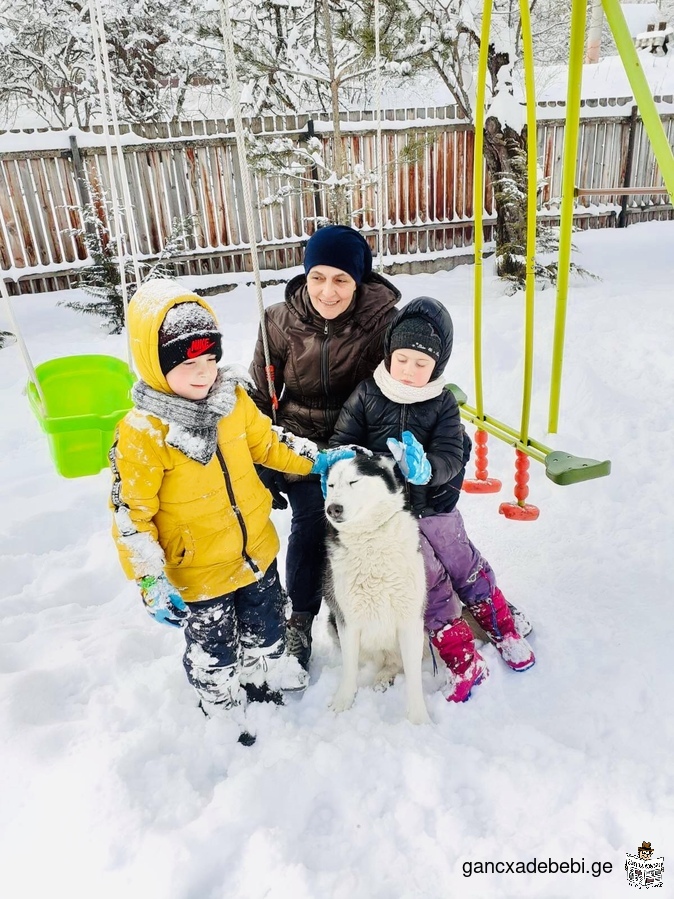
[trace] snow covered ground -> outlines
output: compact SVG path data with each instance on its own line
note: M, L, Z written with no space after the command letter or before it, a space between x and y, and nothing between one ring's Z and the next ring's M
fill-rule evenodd
M258 741L251 749L236 744L230 727L201 716L181 667L181 635L149 620L134 587L122 575L109 532L108 473L68 482L54 473L45 440L21 392L26 379L16 345L0 350L0 822L1 895L13 899L68 895L72 899L409 899L413 897L616 897L632 895L624 870L625 856L647 839L665 860L663 896L674 895L674 808L672 802L672 576L672 467L674 221L579 234L580 262L604 280L573 283L569 304L560 433L545 435L555 291L538 294L534 401L530 433L553 447L613 462L611 477L564 488L547 481L541 465L532 465L530 500L542 508L536 523L510 523L497 513L499 501L512 497L512 450L491 440L490 471L505 481L501 496L461 498L468 531L493 564L504 593L532 616L537 666L515 675L486 647L492 675L464 706L446 704L430 669L423 675L433 726L416 728L404 721L402 683L382 696L363 686L352 710L337 716L326 708L339 676L339 658L319 621L310 689L285 707L255 709ZM522 294L505 297L485 264L485 403L490 414L518 426L521 396ZM124 355L123 339L103 336L96 322L57 305L55 295L24 297L14 303L35 360L89 351ZM457 336L448 375L472 395L472 266L446 273L395 277L406 301L424 293L443 299L453 314ZM249 363L257 327L253 289L243 285L213 301L223 326L225 359ZM585 873L479 873L478 862L528 862L585 863ZM266 303L282 298L282 285L264 290ZM283 538L289 529L286 513L274 513Z

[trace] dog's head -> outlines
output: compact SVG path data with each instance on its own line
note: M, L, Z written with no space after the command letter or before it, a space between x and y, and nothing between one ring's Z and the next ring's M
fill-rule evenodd
M366 525L371 528L404 507L404 492L395 475L395 463L387 457L358 454L353 458L335 463L329 471L325 501L325 510L328 521L338 530L354 525Z

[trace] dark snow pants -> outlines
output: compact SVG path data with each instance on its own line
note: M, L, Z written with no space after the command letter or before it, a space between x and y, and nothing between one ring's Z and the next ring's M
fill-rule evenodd
M286 580L285 585L294 612L309 612L314 615L318 614L321 604L323 571L324 567L326 527L323 498L319 481L312 480L288 481L286 490L292 511L291 528L287 546L286 559Z
M449 512L419 519L420 543L425 565L427 585L427 603L425 615L425 628L431 632L436 632L461 615L462 603L469 605L488 599L496 583L495 575L491 567L467 536L462 517L458 509Z
M275 560L269 567L261 580L224 595L209 600L187 603L189 612L184 630L186 645L183 661L188 679L203 699L210 702L229 705L238 689L238 673L247 653L257 656L264 653L275 659L283 653L285 623L283 595Z

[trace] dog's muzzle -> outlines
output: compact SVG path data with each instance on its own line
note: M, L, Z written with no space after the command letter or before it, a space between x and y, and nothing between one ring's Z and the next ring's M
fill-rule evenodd
M326 513L329 518L336 522L342 522L344 519L343 512L344 514L344 508L341 504L331 503L326 507Z

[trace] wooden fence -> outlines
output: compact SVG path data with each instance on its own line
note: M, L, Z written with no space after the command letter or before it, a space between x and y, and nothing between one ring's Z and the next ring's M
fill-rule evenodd
M249 236L241 203L241 179L231 121L216 120L123 127L123 151L133 213L123 226L125 233L133 227L142 257L150 262L160 254L175 221L190 216L195 229L182 254L174 259L181 274L223 274L250 270ZM0 133L0 266L15 294L68 288L76 283L78 269L90 263L82 236L84 206L99 195L106 198L98 213L113 228L110 207L110 173L100 127L87 132L39 131ZM383 171L384 249L392 262L470 255L473 236L472 180L473 128L450 107L385 111L382 129ZM628 105L598 100L584 106L576 185L596 189L632 185L658 187L662 183L642 123ZM268 205L263 200L287 186L287 179L274 174L254 175L256 231L262 269L279 269L300 264L303 244L328 206L330 188L314 185L300 193L289 192L280 204ZM557 219L561 177L564 122L559 107L539 110L538 151L546 181L541 198L541 215L553 223ZM322 116L267 116L244 123L261 138L305 140L309 127L321 141L328 163L334 146L330 120ZM360 165L366 173L376 169L376 125L371 111L343 115L343 148L350 166ZM621 211L620 198L603 195L582 197L576 209L576 222L582 227L614 226ZM377 250L376 182L354 187L350 197L354 221ZM647 193L622 202L623 223L674 215L667 196ZM485 240L491 240L494 217L492 186L485 179ZM674 145L674 110L661 116L670 140Z

